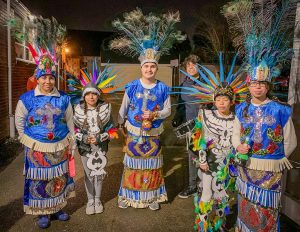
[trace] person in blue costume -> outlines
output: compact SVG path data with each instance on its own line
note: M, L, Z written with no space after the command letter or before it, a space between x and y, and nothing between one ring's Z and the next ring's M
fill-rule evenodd
M179 13L169 13L159 17L152 14L144 15L140 9L124 14L124 23L119 20L114 21L113 25L123 33L123 37L113 40L110 45L112 49L119 50L127 54L134 54L139 55L139 59L141 63L141 78L130 82L125 88L125 92L119 114L118 122L121 128L125 125L128 132L127 136L126 149L124 160L124 169L119 194L118 205L121 209L130 206L136 208L145 208L149 207L152 210L158 210L160 206L159 203L167 201L167 193L165 187L163 172L163 162L162 149L160 141L160 135L163 131L163 120L171 114L171 106L169 93L170 89L167 85L156 79L156 74L158 70L158 59L171 48L173 43L184 39L180 32L176 31L174 26L179 20ZM127 122L124 121L127 115Z
M56 69L55 64L55 57L49 52L43 49L38 49L37 53L31 45L30 47L37 63L36 76L38 85L35 89L25 93L21 96L17 104L15 115L15 123L19 134L20 142L25 146L24 167L25 182L24 187L24 210L26 214L38 215L38 224L40 228L46 228L50 226L50 220L49 215L61 221L65 221L69 219L69 215L61 210L67 205L67 199L75 195L73 179L69 176L69 160L72 156L73 151L71 151L74 129L72 118L73 114L69 96L62 92L57 90L55 86Z
M229 22L236 22L231 18L233 9L237 11L235 15L243 15L243 19L239 18L236 21L251 22L250 27L246 24L240 26L244 29L244 39L245 60L248 75L247 79L250 96L246 101L236 107L236 119L233 130L233 145L237 152L237 157L241 157L241 163L238 169L238 175L236 183L236 188L238 192L238 208L237 231L255 232L280 231L279 212L281 196L281 180L283 171L292 168L288 158L297 146L297 141L292 119L292 109L288 104L280 102L272 97L271 89L276 77L280 75L282 64L292 57L293 51L290 47L290 38L286 25L293 24L287 16L292 10L290 1L275 2L267 7L262 3L262 9L257 10L250 0L246 6L244 1L234 1L227 4L223 9ZM261 18L260 15L268 15L268 18ZM239 25L234 23L233 28L239 28ZM238 12L246 9L246 12ZM245 20L245 16L250 17Z

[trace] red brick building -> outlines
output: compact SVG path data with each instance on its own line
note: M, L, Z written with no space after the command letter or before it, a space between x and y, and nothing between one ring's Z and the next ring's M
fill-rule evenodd
M7 24L8 14L7 5L10 4L10 12L12 16L22 18L26 17L31 14L28 9L22 4L16 0L6 1L8 0L0 0L0 141L1 141L10 136L9 103L9 81L8 83L9 75L9 68L10 62L8 62L8 29L6 25ZM15 43L15 41L11 36L11 77L12 81L11 83L12 95L11 104L12 110L12 114L14 114L17 102L21 94L26 91L26 87L27 79L33 74L35 67L32 61L29 60L28 49L21 44Z

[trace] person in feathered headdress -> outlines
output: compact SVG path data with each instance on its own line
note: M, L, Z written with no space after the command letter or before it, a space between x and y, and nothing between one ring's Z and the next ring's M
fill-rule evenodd
M55 88L55 83L57 75L56 70L55 41L51 40L46 41L40 40L44 35L40 34L36 34L37 38L28 46L37 65L36 71L37 87L33 90L27 92L21 96L17 104L15 115L15 121L21 143L25 146L25 159L24 172L25 176L24 197L24 211L28 214L39 215L38 224L40 228L46 228L51 225L49 215L53 215L57 220L65 221L69 219L69 215L61 210L67 205L67 199L75 195L73 178L70 175L69 162L73 157L73 151L70 152L71 145L74 133L73 119L73 111L70 102L70 97ZM47 31L52 36L56 39L56 31Z
M225 225L226 216L229 212L229 199L228 190L234 190L234 180L229 175L230 169L233 171L231 164L234 158L231 140L233 133L233 125L235 120L235 116L231 111L231 106L244 100L247 95L247 87L241 76L242 66L235 73L235 65L237 54L234 58L226 77L222 57L222 53L219 54L219 72L216 74L204 66L196 64L196 68L202 81L181 70L182 72L194 81L196 85L190 87L182 86L173 88L177 89L172 93L177 93L178 87L181 91L180 93L192 96L196 99L192 104L214 104L216 109L212 110L204 109L200 109L195 120L195 126L192 131L190 150L195 154L194 159L196 166L200 169L198 173L200 180L199 189L202 188L202 191L195 195L194 200L196 216L195 223L195 230L203 232L210 231L220 231Z
M175 29L175 24L180 21L179 12L173 13L168 13L161 16L156 16L153 14L144 15L140 9L135 10L124 14L124 21L117 19L112 23L122 34L122 36L113 40L110 45L111 49L118 50L125 54L133 56L137 54L141 63L141 78L130 83L125 88L125 92L122 104L119 113L119 126L123 127L126 115L128 119L125 124L128 133L127 138L127 147L124 159L124 170L119 195L119 199L118 203L120 208L126 208L130 206L137 208L144 208L148 207L152 210L158 210L160 202L167 201L167 195L165 187L162 169L162 158L160 140L159 136L163 131L163 120L171 114L171 107L169 94L169 87L155 78L158 68L158 63L159 57L167 53L171 48L174 42L181 41L186 38L180 32Z
M116 88L116 86L112 85L117 76L108 65L104 69L102 72L98 68L96 61L94 59L92 73L89 74L86 70L81 70L81 75L77 78L73 77L68 80L68 86L74 89L67 94L71 95L75 102L77 102L74 98L80 98L79 103L75 106L74 113L75 134L78 148L85 174L85 186L88 199L85 213L89 215L103 212L103 206L100 200L103 180L106 175L105 169L107 162L106 154L108 150L108 142L112 139L118 137L116 128L114 128L111 112L111 104L102 100L101 95L103 93L113 92Z
M238 168L239 173L236 186L238 191L238 212L237 227L238 231L279 231L279 211L281 195L281 179L283 170L293 168L287 158L297 146L296 135L291 117L292 111L290 106L271 98L271 87L274 82L274 78L280 74L280 65L292 57L293 52L290 46L291 38L288 32L288 26L293 25L292 20L288 15L294 11L293 4L288 1L284 1L279 4L275 2L264 1L255 4L251 1L244 0L231 2L224 6L223 11L235 36L238 29L242 34L242 41L237 38L245 55L245 61L248 74L248 85L251 96L243 103L236 107L236 114L237 118L234 128L233 145L239 154L245 157L244 165ZM238 21L243 23L233 23Z

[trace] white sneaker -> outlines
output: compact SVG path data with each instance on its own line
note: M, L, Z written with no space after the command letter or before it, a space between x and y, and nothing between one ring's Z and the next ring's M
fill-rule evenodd
M89 215L95 214L95 207L94 200L89 200L86 207L86 214Z
M102 213L104 209L102 204L100 200L95 200L95 212L96 214L101 213Z
M155 211L155 210L159 210L160 207L158 202L154 201L156 202L152 202L149 206L149 209Z

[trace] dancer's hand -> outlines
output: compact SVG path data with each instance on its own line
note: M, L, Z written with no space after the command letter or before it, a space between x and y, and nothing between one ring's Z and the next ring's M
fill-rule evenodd
M249 145L244 143L245 144L241 144L235 149L241 154L247 154L249 152L250 146Z
M95 136L89 136L90 145L91 144L95 144L93 145L97 144L97 141Z
M209 167L207 163L203 164L200 164L200 169L205 172L207 172L209 169Z

